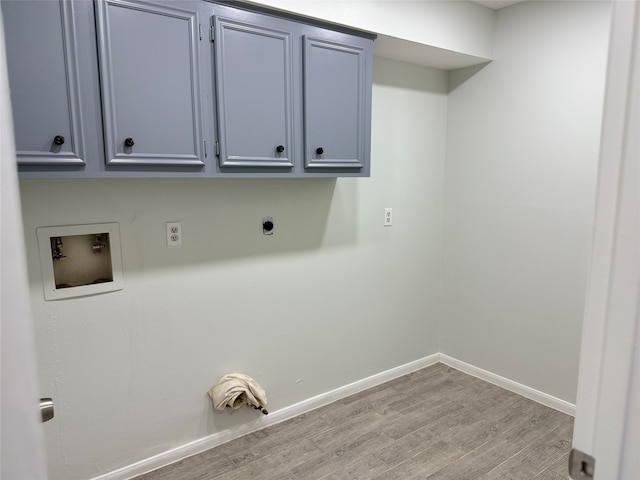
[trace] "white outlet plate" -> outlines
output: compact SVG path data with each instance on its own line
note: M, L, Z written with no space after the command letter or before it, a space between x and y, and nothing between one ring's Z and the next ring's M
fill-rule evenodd
M384 225L385 226L392 226L393 222L393 209L391 208L385 208Z
M182 235L181 222L166 222L166 232L167 246L171 247L174 246L182 246Z

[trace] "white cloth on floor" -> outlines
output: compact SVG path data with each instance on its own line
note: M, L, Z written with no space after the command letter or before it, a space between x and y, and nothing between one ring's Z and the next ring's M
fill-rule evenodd
M208 393L212 400L214 408L218 410L223 410L228 406L235 410L244 404L256 407L264 407L267 403L266 393L258 383L248 375L234 373L225 375L213 386L209 389Z

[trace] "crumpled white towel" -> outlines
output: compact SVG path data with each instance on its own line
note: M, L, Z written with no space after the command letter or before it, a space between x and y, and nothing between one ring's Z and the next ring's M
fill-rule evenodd
M209 389L208 393L212 400L214 408L218 410L223 410L228 406L233 409L237 409L245 403L258 409L267 414L263 407L267 404L267 398L266 393L258 383L248 375L234 373L225 375L213 386Z

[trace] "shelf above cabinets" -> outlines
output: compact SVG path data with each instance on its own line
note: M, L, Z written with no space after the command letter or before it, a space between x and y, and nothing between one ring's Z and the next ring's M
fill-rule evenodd
M373 35L330 25L307 24L300 18L285 17L238 2L213 3L199 0L98 0L92 3L78 0L37 0L28 2L2 2L20 176L29 177L325 177L369 175Z

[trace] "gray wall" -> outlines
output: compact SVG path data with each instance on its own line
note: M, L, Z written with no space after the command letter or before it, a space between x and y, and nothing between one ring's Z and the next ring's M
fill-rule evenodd
M254 415L214 413L206 391L223 374L236 371L254 376L269 393L269 410L273 411L437 352L442 252L443 177L446 133L447 72L376 58L374 67L372 177L362 179L262 180L22 180L21 189L42 394L56 399L56 420L45 424L51 480L89 478L214 433L251 422ZM120 223L125 287L121 292L44 303L35 231L36 227L113 221ZM168 221L182 221L183 247L166 248L164 224ZM274 217L275 235L262 235L262 217ZM384 207L394 207L394 226L383 227Z
M494 62L484 67L451 72L448 112L444 244L444 312L440 332L440 352L575 404L582 319L590 248L610 14L610 4L603 2L526 2L498 11Z

